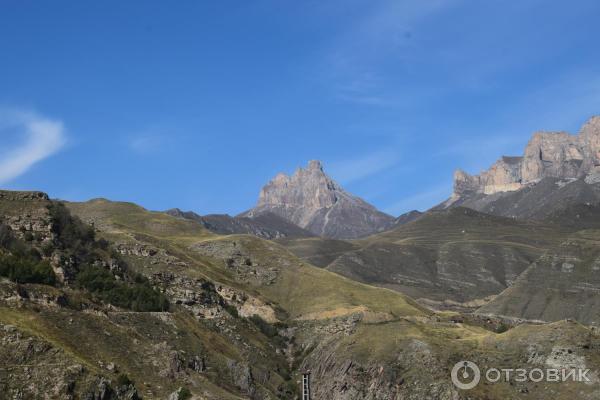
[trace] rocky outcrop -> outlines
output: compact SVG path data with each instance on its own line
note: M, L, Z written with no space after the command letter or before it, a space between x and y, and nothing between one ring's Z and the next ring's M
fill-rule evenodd
M36 241L43 242L53 241L54 237L52 230L52 221L48 207L51 203L47 194L40 192L0 191L0 222L10 227L17 237L21 239L35 237Z
M280 274L281 268L285 268L287 263L284 261L279 264L278 259L264 259L260 260L255 257L252 251L248 249L247 244L241 237L239 241L226 241L220 240L200 242L191 246L190 249L202 255L222 260L228 271L232 273L239 282L263 285L269 285L274 283Z
M2 362L0 373L2 393L1 398L12 399L46 398L51 399L134 400L140 399L136 388L132 383L119 385L103 376L98 375L68 353L42 338L30 334L13 325L0 323L0 358Z
M320 162L314 160L309 162L307 169L300 168L291 176L280 173L261 189L257 206L241 215L247 217L256 218L268 212L275 214L317 235L330 238L349 239L366 236L389 228L394 222L394 218L379 211L374 207L363 200L350 194L324 173L323 168Z
M174 304L180 305L188 310L199 319L211 319L219 317L222 313L222 309L225 304L222 298L218 293L213 283L202 278L193 279L168 272L154 273L150 278L151 282L164 288L166 294Z
M487 194L491 194L500 191L508 191L517 190L522 187L521 168L524 157L502 157L488 170L476 176L472 176L461 170L457 170L454 175L454 192L459 195L464 193L475 192Z
M186 267L187 263L168 253L163 249L157 248L153 246L142 244L119 243L116 247L118 253L125 256L134 256L148 259L148 262L152 265L161 264L165 264L173 266Z
M0 200L5 201L39 201L44 202L49 200L47 193L36 191L16 191L0 190Z
M463 196L476 193L488 195L500 192L514 191L536 183L545 178L557 178L563 180L585 179L594 180L600 173L600 116L595 116L583 125L578 135L574 135L564 132L536 132L527 145L523 157L502 157L487 170L478 175L470 175L460 169L454 173L454 201Z
M458 399L458 393L451 383L447 381L445 368L434 348L422 341L414 339L406 342L399 346L395 353L396 359L384 363L373 361L360 361L339 356L341 352L339 348L318 348L305 362L305 369L312 368L315 398L337 400L361 399L370 400L403 399L415 400L420 399L428 399L451 400ZM420 366L419 379L412 379L409 369L416 364Z
M180 305L188 310L199 319L213 319L222 317L226 312L224 307L234 307L240 317L249 317L257 315L267 322L272 323L278 322L275 310L263 301L240 290L221 284L216 285L211 282L201 278L192 279L168 272L161 272L151 276L150 280L155 284L165 288L165 293L173 303Z

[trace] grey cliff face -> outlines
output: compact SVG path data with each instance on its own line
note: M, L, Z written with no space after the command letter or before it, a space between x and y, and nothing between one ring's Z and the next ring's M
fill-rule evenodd
M379 211L374 207L363 200L346 192L342 187L326 175L320 162L314 160L309 162L307 169L300 168L291 176L280 173L261 189L257 206L243 215L254 218L266 212L274 213L307 230L324 237L349 239L361 237L387 229L393 224L394 218Z
M314 214L320 210L333 207L338 201L338 199L347 195L339 186L324 173L321 163L313 160L309 162L307 169L299 168L294 175L290 176L281 173L263 187L260 193L257 208L285 208L289 210L284 216L300 226L308 226Z
M523 157L503 157L481 174L472 176L461 170L456 171L454 177L454 200L465 194L482 194L489 195L501 192L515 191L538 182L545 178L554 178L568 180L583 178L587 180L594 180L600 173L600 116L594 116L581 129L578 135L574 135L564 132L536 132L527 145Z

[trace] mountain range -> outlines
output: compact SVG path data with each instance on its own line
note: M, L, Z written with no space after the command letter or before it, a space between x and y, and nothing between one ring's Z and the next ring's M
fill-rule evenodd
M252 218L241 216L235 217L225 214L214 214L201 216L194 212L190 211L185 212L178 209L166 210L167 214L177 217L196 221L212 232L219 234L250 234L267 239L274 239L286 237L309 237L316 235L275 214L270 212L265 212Z
M550 313L543 307L528 303L531 292L525 277L532 276L549 252L568 248L580 230L599 227L600 181L597 177L600 166L600 117L592 117L575 136L565 132L535 132L521 156L503 156L487 170L472 176L458 169L454 175L454 191L448 200L426 212L412 211L396 218L377 211L375 207L348 193L338 184L326 175L321 162L311 161L306 169L300 168L291 176L279 174L262 188L256 207L236 217L212 216L201 217L194 214L169 211L171 215L199 220L207 229L219 234L248 233L275 240L311 264L361 282L395 290L415 298L424 306L442 309L475 311L483 305L482 313L495 309L494 315L545 320L552 314L554 321L569 314L569 306L562 312ZM506 299L505 290L513 295L520 286L529 310L502 307L503 312L493 307ZM576 279L564 292L579 291L584 285ZM588 312L582 322L598 322L597 317ZM588 290L593 291L598 286L589 284ZM579 306L593 308L594 302ZM223 228L225 219L229 227Z
M522 156L503 156L487 170L477 175L471 175L459 169L454 174L454 189L450 198L431 210L441 210L456 207L465 207L489 214L514 218L543 220L572 206L584 204L596 204L600 202L600 117L592 117L582 127L577 135L561 132L535 132L527 145ZM333 239L359 239L388 230L418 218L423 213L412 211L398 217L387 215L358 197L347 192L324 172L323 164L313 159L306 168L299 168L291 176L279 173L261 189L256 207L235 217L223 216L205 216L205 227L217 233L252 233L266 238L303 237L310 235ZM294 224L296 229L284 222ZM188 217L199 218L188 213Z
M239 215L200 215L175 209L164 212L149 211L133 203L96 199L85 202L58 201L41 192L0 191L0 399L202 399L237 400L298 399L302 372L311 371L314 398L338 400L431 399L597 399L600 395L600 377L594 371L590 382L545 383L510 380L463 390L452 384L449 373L460 360L470 360L484 367L573 369L600 369L600 274L600 118L593 117L576 136L563 132L541 132L534 134L521 157L504 157L478 176L456 171L453 195L433 209L392 217L348 192L326 175L322 163L313 160L290 176L280 173L262 188L255 207Z

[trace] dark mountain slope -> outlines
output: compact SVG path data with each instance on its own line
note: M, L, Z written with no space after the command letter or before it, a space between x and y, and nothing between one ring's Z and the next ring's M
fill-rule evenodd
M394 226L402 225L413 221L421 217L424 213L417 210L412 210L397 217L394 223Z
M325 267L329 270L359 281L396 290L426 302L468 302L497 294L513 283L526 268L546 251L561 242L569 231L550 224L522 221L484 214L467 208L456 208L445 211L429 212L414 221L377 235L343 245L336 242L321 242L316 239L305 241L291 241L283 242L291 251L307 260L321 260L321 266L333 258Z
M310 232L273 213L266 212L259 215L254 218L242 217L234 217L224 214L215 214L202 216L192 212L185 212L178 209L172 209L165 212L168 214L177 217L193 220L198 222L208 230L218 234L250 234L267 239L273 239L287 237L310 237L315 235Z
M516 281L512 286L504 291L492 301L477 311L483 314L491 314L546 321L554 321L571 318L586 324L600 324L600 230L589 230L573 234L559 246L550 250L529 267Z
M461 198L451 205L454 207L458 206L467 207L490 214L521 219L535 219L540 220L560 211L577 205L594 204L600 203L600 184L589 184L580 179L568 181L564 181L556 178L544 178L539 182L516 191L500 192L489 195L478 194L470 197Z

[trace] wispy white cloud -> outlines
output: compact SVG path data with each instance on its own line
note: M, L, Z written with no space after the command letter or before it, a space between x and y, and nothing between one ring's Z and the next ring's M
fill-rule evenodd
M162 148L165 143L165 140L163 136L155 134L147 134L143 135L140 135L130 138L128 143L129 147L133 152L144 155L154 153L158 151Z
M451 195L452 191L452 182L445 182L413 195L411 195L384 208L385 212L392 215L398 215L413 210L417 210L424 211L440 203Z
M57 152L66 142L63 123L61 121L48 119L32 112L27 112L11 110L0 110L0 132L4 132L3 135L18 134L21 139L20 143L11 148L3 148L2 160L0 160L0 185L13 180L28 171L32 166Z
M600 114L600 72L595 67L594 70L573 69L555 78L554 82L524 96L517 105L522 114L520 122L532 131L537 130L571 130L573 134L585 118Z
M387 106L392 107L398 105L394 100L385 97L377 95L366 95L362 93L358 92L353 92L339 91L341 92L337 95L337 99L348 102L353 103L372 106Z
M362 16L348 24L348 29L337 37L332 43L326 55L326 73L328 82L332 83L336 98L344 101L373 106L390 107L402 107L412 104L416 101L417 94L412 92L410 98L405 97L406 93L385 90L390 86L389 76L384 67L390 63L401 64L410 62L414 54L415 43L412 32L419 27L423 20L442 13L446 9L454 6L460 0L431 0L427 1L413 0L402 1L385 0L380 2L370 4ZM430 97L422 90L418 92L418 97Z
M557 7L550 7L542 0L525 0L517 2L498 2L476 4L462 0L383 0L376 2L360 2L360 14L347 22L345 30L334 38L325 54L324 80L330 85L335 98L345 101L375 106L418 109L461 94L475 94L499 92L512 85L516 76L536 70L542 71L541 75L570 64L567 60L578 43L579 30L569 28L584 16L593 12L594 2L582 2L580 7L566 8L557 16ZM546 13L550 23L532 27L531 20ZM453 23L458 17L461 24Z
M370 72L364 72L355 71L345 78L336 83L336 95L337 99L347 102L375 106L394 106L396 102L379 93L378 89L381 84L381 78ZM337 68L341 71L352 71L353 67L343 66L341 60L336 60L340 64Z
M394 152L385 150L387 151L379 151L361 156L356 158L328 163L328 171L334 179L342 184L348 184L368 177L392 167L397 164L399 160L399 156L398 152Z

